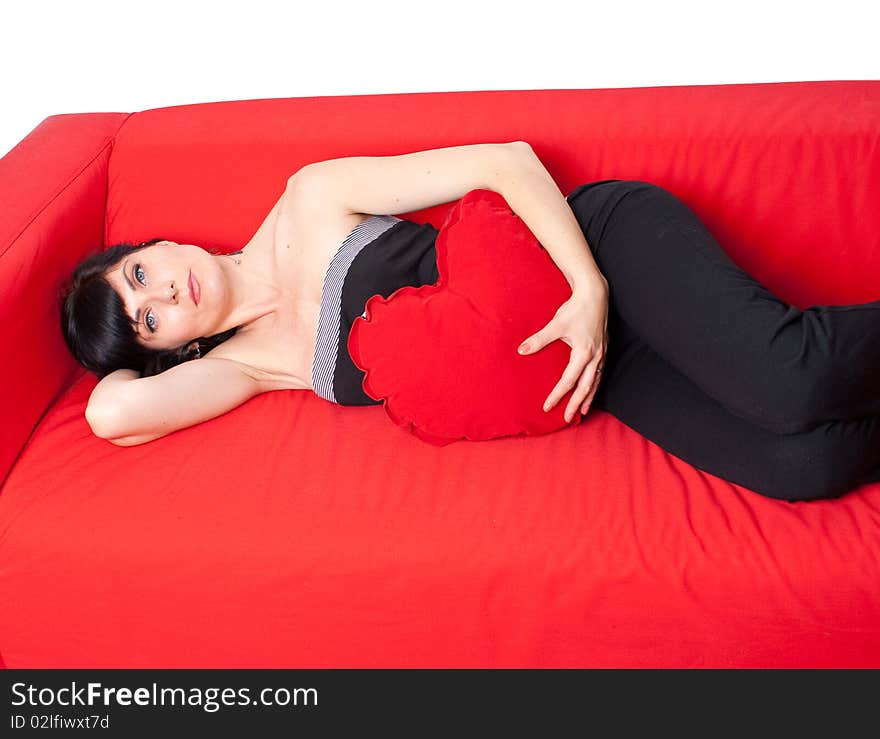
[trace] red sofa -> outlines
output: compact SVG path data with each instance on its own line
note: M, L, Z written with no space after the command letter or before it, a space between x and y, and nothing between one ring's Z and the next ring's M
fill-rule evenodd
M66 351L59 329L58 296L62 284L80 258L112 243L158 236L230 250L247 242L292 173L310 161L352 155L387 155L456 144L523 139L530 142L565 194L581 183L606 178L642 179L667 187L689 204L741 266L795 305L866 302L880 295L880 81L817 82L588 90L489 91L236 101L124 113L57 115L46 119L0 162L0 327L3 421L0 464L0 655L8 668L108 667L225 668L499 667L880 667L880 484L864 485L838 500L798 504L772 500L691 467L603 411L592 410L579 426L544 436L430 446L390 422L381 407L338 407L309 392L264 393L226 415L141 446L120 448L91 434L83 410L97 379L80 369ZM452 203L400 216L439 226Z

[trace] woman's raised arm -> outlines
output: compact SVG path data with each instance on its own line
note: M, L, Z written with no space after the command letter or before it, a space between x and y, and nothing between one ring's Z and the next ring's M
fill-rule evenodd
M131 446L153 440L177 430L214 418L242 404L254 396L269 389L262 381L257 371L239 362L224 358L205 357L177 365L157 375L142 378L133 370L122 369L111 373L101 380L92 392L85 414L92 431L98 436L121 446Z

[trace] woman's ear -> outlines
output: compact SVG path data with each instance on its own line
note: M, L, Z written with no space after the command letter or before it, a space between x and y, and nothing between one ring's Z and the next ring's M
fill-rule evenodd
M200 346L198 340L195 340L184 347L181 352L182 357L186 359L190 359L194 358L197 359L201 357L200 350Z

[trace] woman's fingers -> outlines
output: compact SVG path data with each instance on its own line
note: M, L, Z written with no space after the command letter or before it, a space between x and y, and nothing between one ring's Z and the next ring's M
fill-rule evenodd
M586 412L598 387L601 377L601 369L604 362L604 354L595 354L591 360L586 360L586 355L582 355L582 362L576 362L574 355L562 377L546 400L544 406L545 411L551 410L560 398L564 397L573 386L574 390L565 411L564 416L566 423L571 420L579 408L582 413Z
M602 373L604 369L606 352L608 347L608 343L607 322L606 324L604 338L604 345L601 350L597 355L598 365L594 374L591 390L587 398L581 406L580 411L583 415L587 413L599 388L602 378Z
M524 353L537 350L534 344L540 339L543 346L560 338L572 348L569 361L561 377L544 402L543 409L547 413L566 395L572 392L564 414L565 422L570 422L580 407L585 412L595 392L600 374L597 370L604 361L604 356L607 345L607 300L595 301L579 299L574 295L563 304L549 323L526 341L532 348ZM597 343L604 338L604 345Z
M575 384L582 375L584 369L588 362L586 355L580 355L573 351L569 362L561 378L546 399L543 408L545 412L549 412L556 404Z
M601 374L603 368L600 366L595 372L591 390L587 398L581 406L580 411L583 415L587 413L592 403L602 378Z
M565 412L564 417L567 423L571 420L580 408L582 412L586 412L582 409L589 406L589 402L594 394L597 387L600 375L598 369L600 357L597 355L594 360L588 363L581 376L574 393L573 393Z

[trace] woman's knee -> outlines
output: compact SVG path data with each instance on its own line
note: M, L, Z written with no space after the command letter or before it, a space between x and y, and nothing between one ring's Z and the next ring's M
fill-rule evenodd
M821 433L803 433L805 434L778 435L771 442L773 447L769 456L773 461L773 465L755 491L766 497L793 502L809 501L836 498L851 490L855 484L854 472L849 467L848 460L838 453L836 441Z
M737 382L730 383L736 398L731 399L728 406L731 411L758 426L775 434L784 435L800 434L811 431L828 420L821 417L821 410L826 391L826 380L824 375L815 371L795 371L790 368L781 367L776 369L765 365L762 369L765 380L757 388L755 378L751 378L749 386L741 385L737 390Z
M630 194L636 194L649 200L653 200L664 202L672 201L678 204L684 204L673 192L651 181L639 180L617 180L617 187L623 192Z
M653 199L662 189L652 183L636 180L610 179L584 183L573 190L565 197L595 256L613 215L622 213L621 207L630 201L638 211L642 209Z

